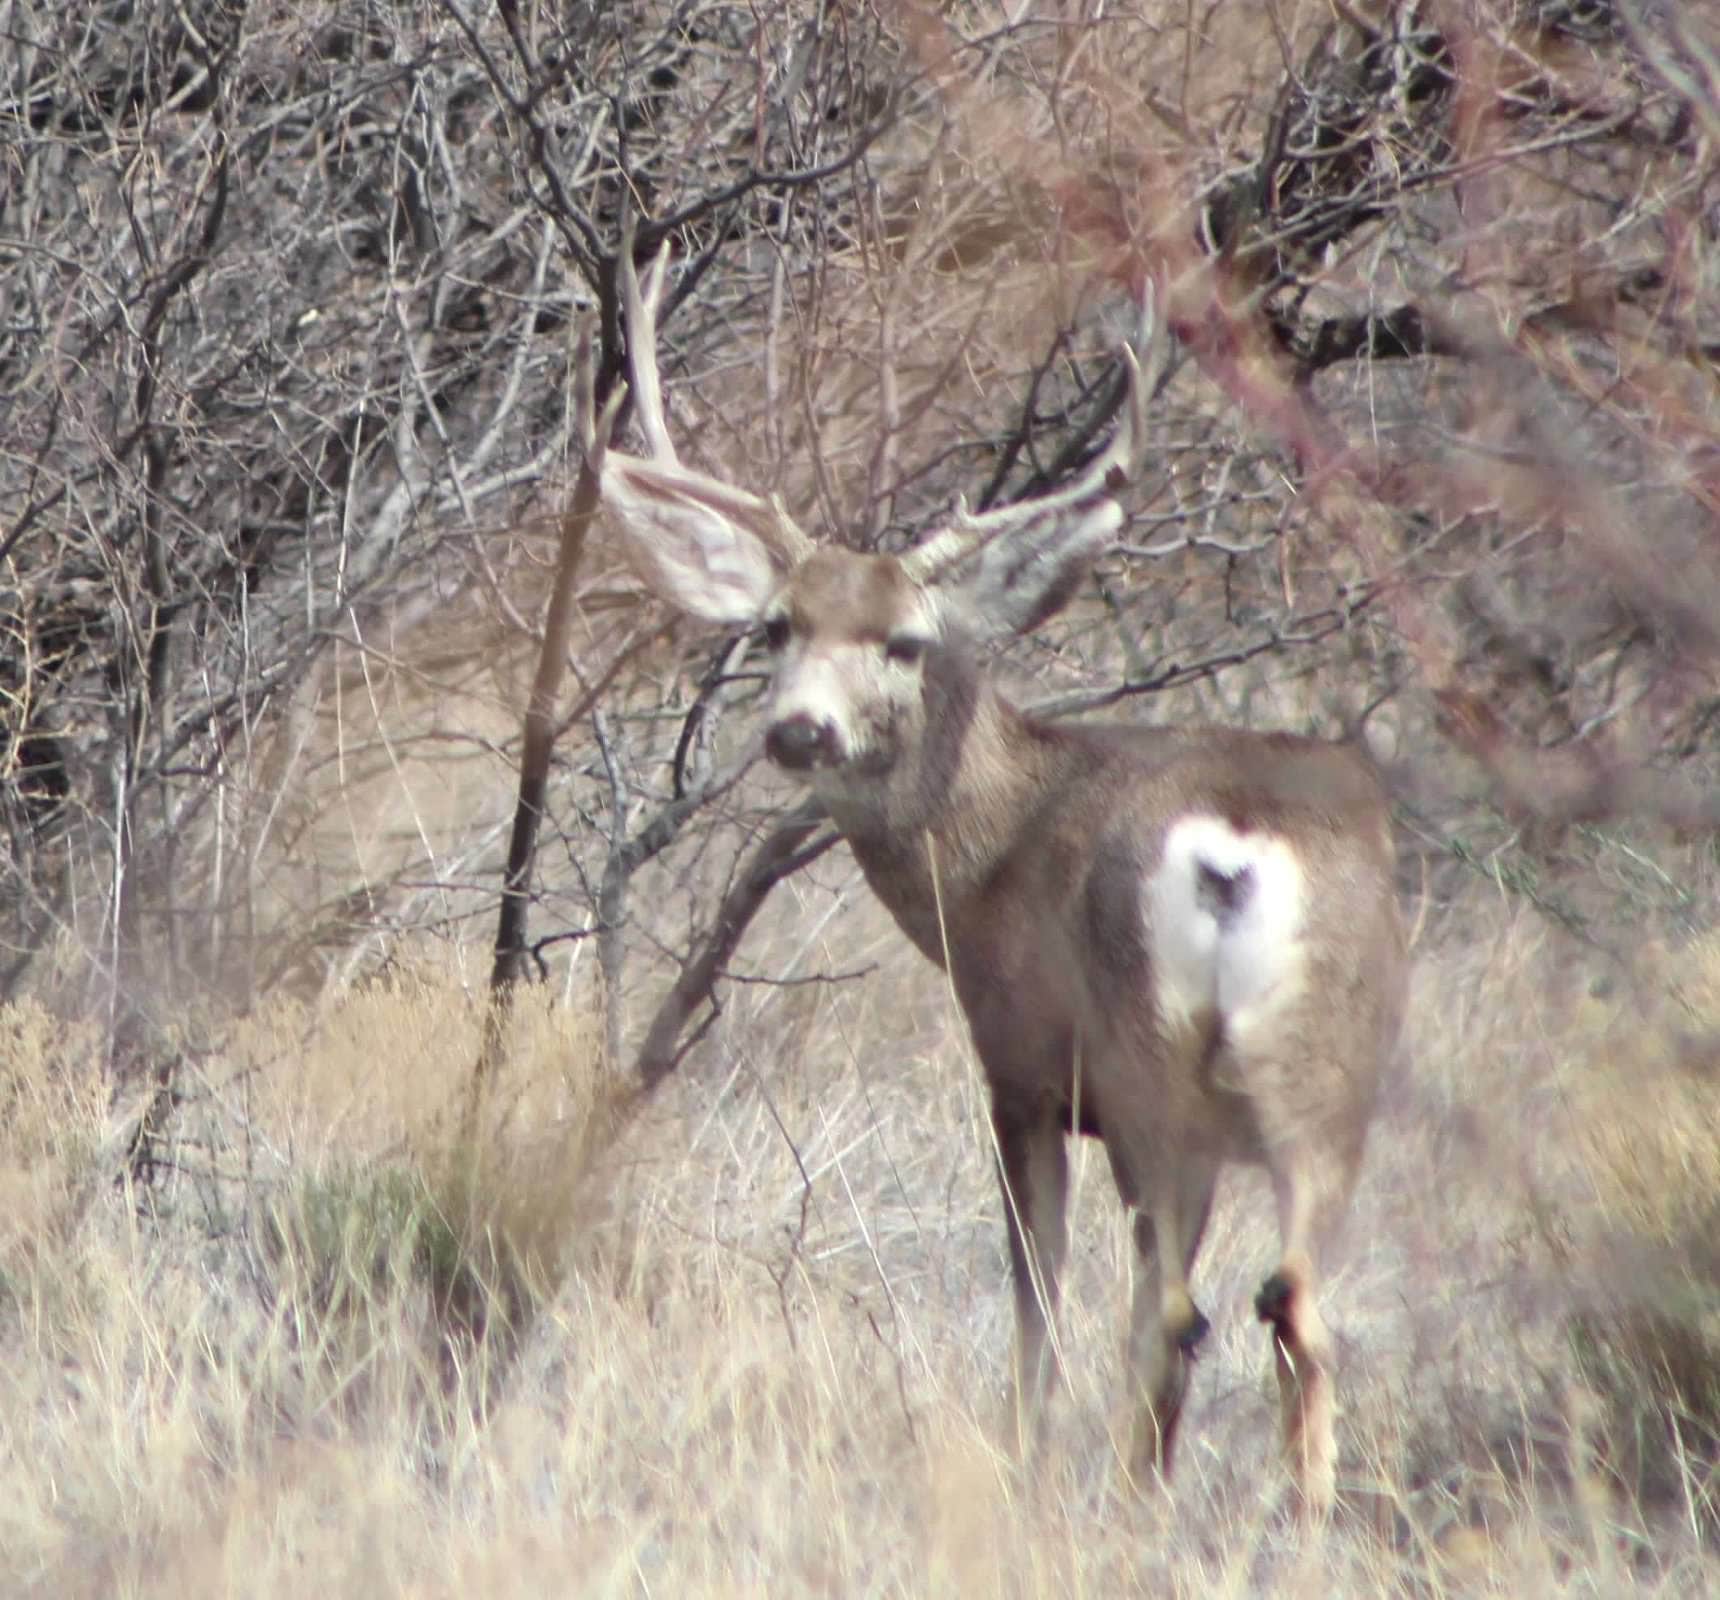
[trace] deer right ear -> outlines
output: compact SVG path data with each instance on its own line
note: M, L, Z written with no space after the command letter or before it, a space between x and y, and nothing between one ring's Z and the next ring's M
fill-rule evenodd
M610 434L621 407L623 388L618 385L600 413L595 403L592 346L595 318L582 320L576 359L576 409L588 467L623 528L631 560L650 589L674 605L705 620L735 627L753 623L777 587L780 567L794 567L811 552L811 542L775 497L767 500L681 465L669 434L656 358L657 311L669 263L669 244L665 240L643 285L637 280L629 230L620 261L632 382L639 426L650 452L643 458L610 449Z
M610 453L602 468L602 489L624 531L629 557L645 584L663 599L704 621L741 627L754 621L778 585L779 572L766 545L735 518L751 509L752 497L728 490L708 477L673 465ZM730 506L724 502L732 496L749 504Z

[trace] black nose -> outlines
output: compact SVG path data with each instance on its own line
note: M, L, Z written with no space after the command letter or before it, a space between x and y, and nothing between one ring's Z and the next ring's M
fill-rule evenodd
M829 722L803 713L796 713L772 724L766 734L766 753L772 761L787 770L804 771L833 760L835 751L835 730Z

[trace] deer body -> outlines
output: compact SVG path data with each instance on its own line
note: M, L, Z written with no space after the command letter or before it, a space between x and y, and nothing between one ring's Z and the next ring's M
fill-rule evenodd
M1309 1510L1330 1504L1335 1470L1329 1342L1314 1299L1319 1249L1352 1189L1380 1072L1398 1031L1405 969L1387 799L1370 762L1355 749L1296 736L1231 730L1053 725L1017 711L987 681L968 643L978 631L1022 630L1051 614L1122 519L1112 495L1139 436L1140 377L1131 353L1131 408L1112 447L1064 492L955 525L902 558L812 547L775 508L680 467L667 440L650 352L658 279L643 296L628 276L628 312L649 462L608 451L606 425L588 420L587 442L649 582L678 605L717 621L762 621L775 658L765 749L820 796L874 891L921 953L947 970L988 1081L1015 1286L1020 1424L1029 1432L1053 1372L1051 1333L1066 1242L1067 1136L1101 1138L1123 1203L1132 1210L1139 1266L1127 1351L1138 1404L1131 1463L1140 1476L1168 1470L1193 1355L1207 1326L1188 1288L1220 1167L1233 1160L1265 1165L1277 1199L1282 1253L1255 1304L1272 1330L1288 1461Z
M1082 1132L1104 1142L1123 1203L1135 1209L1142 1266L1129 1350L1144 1393L1134 1450L1136 1469L1167 1468L1191 1355L1205 1327L1186 1283L1222 1163L1236 1160L1266 1165L1279 1200L1285 1259L1260 1308L1279 1333L1292 1464L1316 1500L1332 1492L1329 1355L1312 1297L1316 1249L1353 1185L1382 1064L1399 1027L1403 961L1387 800L1370 762L1355 749L1301 737L1212 728L1066 727L1034 721L999 696L958 642L928 648L906 727L874 722L890 761L864 777L842 761L807 772L874 891L922 953L949 972L989 1085L1017 1287L1020 1395L1029 1420L1051 1376L1047 1332L1064 1248L1065 1135ZM792 656L779 669L772 726L810 711ZM821 640L852 630L806 606L793 577L779 601ZM889 558L824 554L813 560L872 564Z

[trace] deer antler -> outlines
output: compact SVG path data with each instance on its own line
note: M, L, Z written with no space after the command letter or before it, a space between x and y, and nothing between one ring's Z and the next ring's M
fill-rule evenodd
M1009 588L1008 572L1029 563L1077 564L1083 551L1092 554L1121 524L1121 510L1113 496L1138 471L1147 445L1146 408L1169 363L1169 346L1150 279L1146 286L1134 335L1120 352L1126 368L1127 390L1123 411L1109 445L1070 482L1052 492L974 516L959 497L953 518L901 558L910 577L926 587L956 575L957 570L977 560L980 567L972 582L985 589ZM985 570L995 564L1001 568L995 575Z
M741 527L755 536L787 566L797 565L814 551L813 541L790 517L778 496L766 499L681 464L668 429L656 356L657 313L666 276L670 246L666 242L655 257L642 287L633 263L630 229L619 255L630 371L638 424L649 453L645 458L611 449L609 436L627 389L619 384L599 417L595 412L591 352L592 320L589 316L579 331L576 418L589 461L599 475L603 492L623 519L643 533L669 520L686 527L714 519ZM632 542L636 555L649 565L652 541L647 538Z

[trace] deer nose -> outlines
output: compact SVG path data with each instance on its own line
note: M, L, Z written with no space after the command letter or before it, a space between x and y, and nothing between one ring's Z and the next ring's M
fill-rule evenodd
M770 759L782 768L793 771L806 771L817 765L833 763L836 745L834 726L827 719L817 719L803 712L793 714L771 725L766 736L766 752Z

